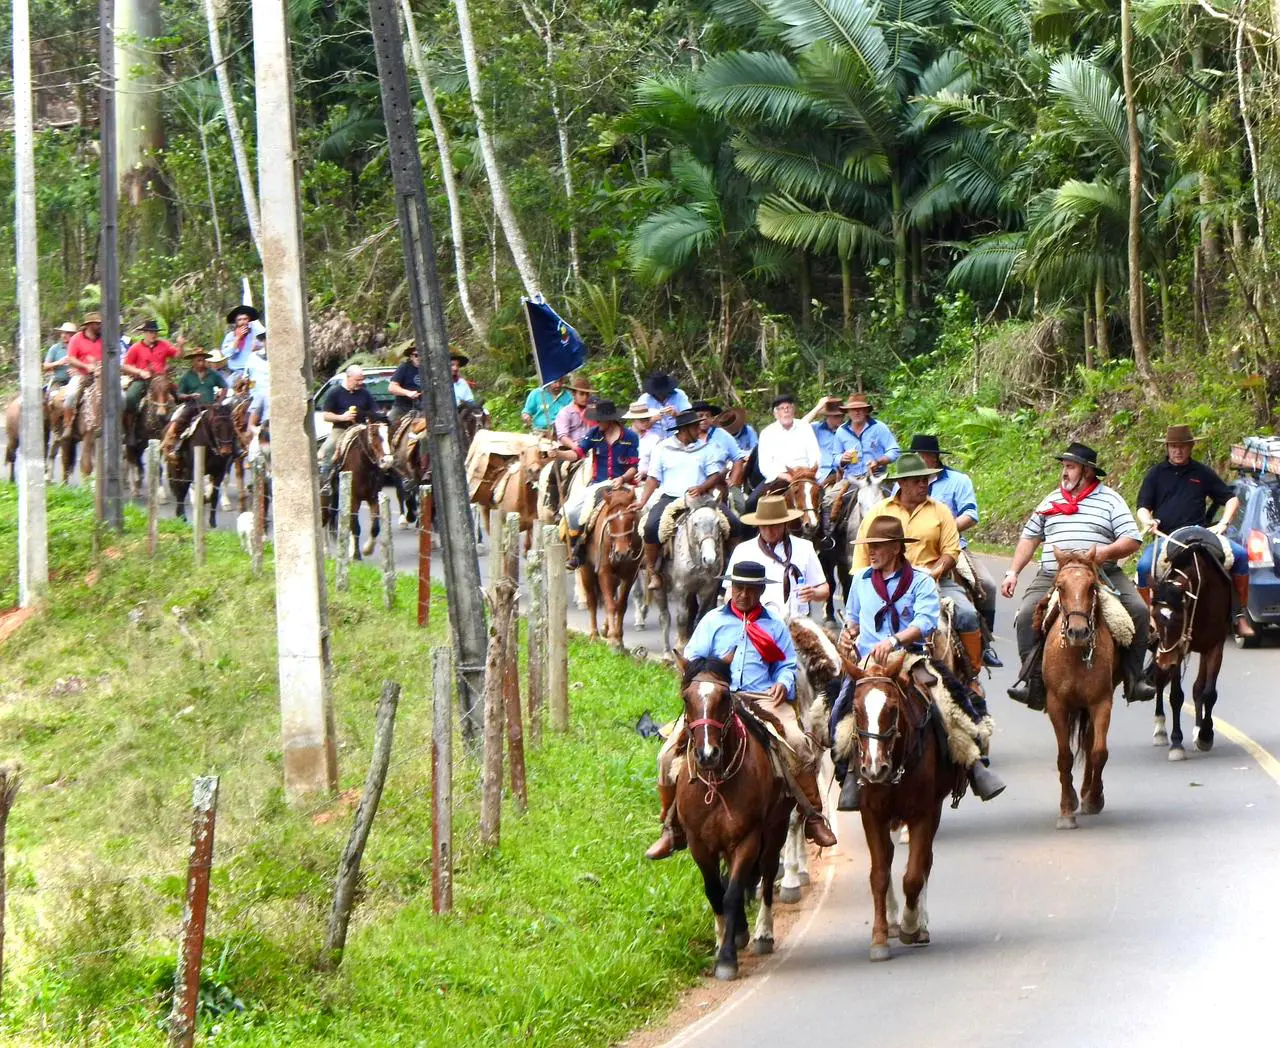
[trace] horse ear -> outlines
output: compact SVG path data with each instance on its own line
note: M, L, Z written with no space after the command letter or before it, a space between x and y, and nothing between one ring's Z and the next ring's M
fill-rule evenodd
M839 653L839 656L844 675L852 681L856 681L865 675L864 671L860 668L856 661L852 660L843 653Z
M902 670L905 660L905 652L897 651L890 655L883 667L885 676L895 678L899 676Z
M689 664L687 660L679 649L673 649L672 654L678 669L682 677L685 673Z

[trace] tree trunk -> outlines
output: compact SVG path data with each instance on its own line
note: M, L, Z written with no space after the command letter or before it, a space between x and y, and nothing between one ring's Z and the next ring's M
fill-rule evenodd
M918 309L922 306L924 285L923 238L918 230L911 230L910 235L911 259L911 304L913 308Z
M852 270L851 259L841 258L842 300L842 307L843 329L846 333L850 332L852 327Z
M811 326L811 311L812 293L810 263L808 253L802 250L798 255L798 288L800 325L802 330L808 330Z
M1084 358L1086 370L1093 370L1095 366L1094 353L1094 335L1092 323L1091 297L1087 292L1084 296L1082 313Z
M262 243L257 195L245 147L243 134L235 107L218 29L215 0L203 0L214 70L222 101L225 119L233 153L251 237L260 260L262 257Z
M1129 285L1129 316L1134 359L1139 373L1145 377L1150 377L1150 363L1145 331L1145 317L1141 257L1141 196L1142 186L1141 141L1138 125L1132 54L1133 40L1131 0L1121 0L1122 69L1129 144L1129 208L1128 251Z
M1207 214L1215 195L1211 176L1203 172L1200 177L1200 203L1203 215L1200 221L1200 242L1203 249L1201 263L1209 268L1212 273L1216 273L1220 254L1217 223ZM1202 152L1210 149L1209 113L1205 108L1198 117L1198 147ZM1199 73L1205 69L1205 50L1203 41L1198 41L1192 49L1192 67L1194 72ZM1276 6L1280 10L1280 0L1275 0Z
M1161 256L1157 261L1157 270L1159 285L1160 309L1160 333L1162 353L1167 360L1171 353L1170 328L1170 291L1167 262Z
M1262 174L1257 145L1248 112L1245 76L1243 66L1243 50L1245 19L1242 4L1235 45L1236 76L1240 113L1250 160L1252 189L1254 198L1258 233L1258 256L1265 272L1267 267L1266 254L1266 203L1262 190Z
M166 144L158 87L160 69L153 43L163 32L158 0L114 0L116 26L114 60L117 115L116 156L122 198L126 205L121 224L124 231L122 254L127 261L135 258L140 250L161 250L165 240L165 194L155 192L163 178L159 160Z
M466 264L465 240L462 219L462 207L453 165L451 143L427 71L409 0L401 0L401 6L406 25L410 55L433 130L441 169L441 177L448 204L457 285L460 304L472 330L479 340L485 341L487 337L487 326L480 318L472 301Z
M216 257L220 259L223 253L223 248L219 217L217 209L215 190L210 159L205 125L201 122L198 127L202 158L206 175L206 180L215 240L215 249Z
M1100 267L1096 277L1094 293L1094 312L1096 336L1097 362L1101 364L1109 360L1109 337L1107 311L1107 294L1104 275Z
M894 240L894 257L895 313L900 318L905 316L907 308L907 250L905 220L901 184L896 171L891 180L892 208L892 225Z
M527 295L533 297L539 294L539 283L536 271L509 197L504 176L501 170L485 116L478 60L475 47L468 0L454 0L473 112L476 122L476 134L489 183L495 211Z

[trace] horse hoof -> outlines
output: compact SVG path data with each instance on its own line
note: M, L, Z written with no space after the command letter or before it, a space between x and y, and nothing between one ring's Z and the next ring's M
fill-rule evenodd
M1105 803L1102 797L1095 798L1087 797L1083 802L1081 812L1087 815L1095 815L1102 812Z
M784 903L792 904L797 903L801 900L801 891L799 887L789 887L783 886L779 892L779 900Z
M735 946L738 950L742 950L746 948L750 942L750 933L744 930L735 936Z
M1168 754L1168 760L1172 762L1178 762L1186 760L1186 754L1181 745L1177 745L1169 749Z
M1060 830L1067 830L1076 829L1078 825L1076 817L1073 814L1068 816L1059 816L1057 820L1056 827Z
M874 944L870 947L869 954L869 961L876 962L888 961L891 957L890 947L886 944Z
M914 932L908 932L904 931L900 932L899 939L901 943L905 945L926 946L930 944L929 932L925 929L919 929Z
M738 966L725 963L718 963L715 968L714 975L717 980L724 981L731 981L736 979L738 974Z
M1195 744L1198 751L1205 752L1212 750L1214 741L1213 736L1197 736Z
M752 944L752 952L758 956L771 955L774 951L774 939L768 939L756 938Z
M1152 746L1159 747L1167 746L1169 741L1167 731L1160 730L1153 734L1152 741Z

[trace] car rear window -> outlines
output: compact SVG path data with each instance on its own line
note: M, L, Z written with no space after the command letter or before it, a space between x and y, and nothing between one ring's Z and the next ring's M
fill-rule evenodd
M1264 486L1265 494L1261 502L1260 513L1260 520L1265 531L1273 538L1280 538L1280 486L1268 484Z

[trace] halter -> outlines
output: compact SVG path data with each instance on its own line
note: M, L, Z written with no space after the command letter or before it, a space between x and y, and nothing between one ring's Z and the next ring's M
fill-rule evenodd
M1187 583L1186 587L1179 586L1184 598L1183 617L1180 634L1177 640L1172 645L1166 645L1160 641L1161 631L1157 624L1156 633L1158 640L1155 654L1157 658L1161 656L1176 652L1180 661L1184 663L1187 658L1192 637L1192 625L1199 597L1199 591L1202 581L1199 559L1194 557L1192 559L1196 566L1196 577L1194 585L1189 575L1180 567L1170 572L1170 576L1179 576Z
M721 788L734 777L744 764L747 750L746 739L746 729L734 703L730 691L731 715L725 722L708 717L699 718L685 724L689 735L685 750L686 767L691 781L701 782L707 789L703 804L712 805L717 798L729 808L720 792ZM722 740L721 759L728 748L724 743L730 738L737 738L737 745L726 766L704 774L703 769L693 761L693 731L707 726L720 731ZM697 674L690 683L714 683L728 690L728 684L720 678L706 674ZM726 727L732 730L726 735Z
M902 711L907 700L907 696L898 680L884 675L864 675L854 682L855 689L865 682L887 684L894 688L900 700L896 706L893 725L888 732L874 732L857 727L855 714L855 728L858 739L874 740L889 745L891 755L894 746L901 736ZM914 762L914 758L920 753L922 740L930 719L929 709L916 730L911 747L904 747L901 759L894 764L891 776L887 783L874 785L898 785Z
M1068 634L1068 623L1072 616L1086 619L1087 629L1087 647L1082 660L1087 670L1092 668L1096 647L1096 620L1099 601L1097 572L1093 571L1092 585L1093 594L1088 614L1081 611L1068 611L1063 605L1060 593L1058 603L1060 646L1064 648L1072 646ZM1080 564L1066 564L1059 568L1058 576L1060 579L1062 571L1073 569L1092 571L1088 566ZM1058 589L1056 578L1054 588Z

